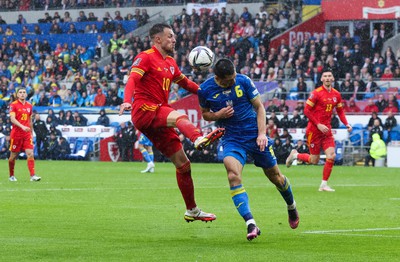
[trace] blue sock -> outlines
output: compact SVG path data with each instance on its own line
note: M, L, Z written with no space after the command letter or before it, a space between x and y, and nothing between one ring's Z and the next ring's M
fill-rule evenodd
M291 205L294 203L294 199L289 180L285 177L284 183L282 187L277 187L278 190L284 199L287 204L287 205Z
M237 186L235 186L230 188L230 192L235 206L239 213L243 218L246 221L250 219L253 219L253 217L250 210L248 196L243 186L241 184Z
M151 158L150 158L149 154L146 149L141 149L141 151L143 158L146 162L151 162Z
M150 157L151 161L154 161L154 156L153 152L149 152L151 153L148 153Z

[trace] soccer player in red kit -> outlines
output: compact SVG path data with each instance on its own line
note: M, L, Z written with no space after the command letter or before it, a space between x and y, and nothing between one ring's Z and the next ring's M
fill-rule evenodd
M292 150L286 161L287 167L290 167L295 159L297 159L307 163L315 164L319 163L321 147L324 151L326 156L326 161L323 170L322 182L318 190L331 192L336 191L328 186L327 182L331 174L335 159L335 145L334 138L331 131L331 117L334 109L336 108L337 113L341 121L347 128L348 132L352 132L352 128L349 124L344 113L341 95L337 90L332 87L332 83L334 79L331 69L325 69L322 73L321 80L323 84L322 86L315 89L310 95L307 101L304 111L309 120L306 131L307 142L310 150L310 154L303 153L299 154L296 149Z
M210 221L217 219L215 215L201 211L196 204L194 194L194 187L191 175L191 167L190 162L183 149L182 144L174 128L178 128L180 132L190 139L197 149L202 149L223 135L223 129L216 129L206 137L189 121L188 117L173 109L168 103L168 98L172 82L176 83L192 93L197 94L199 86L181 73L175 61L169 54L174 52L176 40L172 28L165 24L156 24L151 28L149 33L153 44L152 48L144 51L137 55L133 62L129 78L124 91L124 102L120 107L120 115L126 110L131 110L131 119L137 129L150 139L158 150L172 161L176 168L176 176L178 185L186 205L186 212L183 218L188 222L197 220Z
M40 181L41 177L35 175L34 148L32 134L33 127L32 126L32 105L26 101L27 94L25 88L18 88L16 96L17 96L17 100L11 103L9 111L12 128L10 136L10 149L11 153L9 159L9 180L13 182L17 181L14 175L15 160L20 152L24 150L27 156L27 163L30 175L30 181Z

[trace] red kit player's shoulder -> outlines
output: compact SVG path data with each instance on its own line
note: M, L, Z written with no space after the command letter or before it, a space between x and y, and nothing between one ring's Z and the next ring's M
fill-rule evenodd
M336 94L340 94L340 93L337 89L333 88L332 87L332 92Z
M142 52L142 53L146 54L150 54L155 53L155 50L151 48L149 49L148 49Z
M323 86L321 86L317 88L316 87L315 92L320 92L324 90Z
M9 105L14 105L18 104L18 100L16 100L14 101Z

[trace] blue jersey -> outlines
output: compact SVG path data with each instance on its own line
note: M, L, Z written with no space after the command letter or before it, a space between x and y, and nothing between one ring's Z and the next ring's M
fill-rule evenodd
M265 150L261 152L257 143L258 132L257 115L251 102L258 97L259 93L252 81L246 75L237 74L234 85L227 88L223 88L216 83L214 78L210 78L203 83L198 91L199 102L201 107L210 109L212 112L216 112L229 105L233 107L234 113L232 117L225 119L218 120L218 125L225 128L225 135L222 137L223 157L231 156L237 159L243 166L246 162L248 154L253 157L255 165L264 168L270 168L276 165L276 159L272 148L273 140L268 138L268 143Z
M257 116L251 102L253 100L259 95L259 93L251 79L244 75L237 74L235 83L233 86L226 88L221 87L216 83L214 78L210 78L200 85L200 89L198 91L199 103L202 108L209 108L212 112L216 112L229 105L233 106L234 112L232 117L225 119L218 120L218 125L225 128L225 136L234 139L243 139L244 137L253 138L258 136Z

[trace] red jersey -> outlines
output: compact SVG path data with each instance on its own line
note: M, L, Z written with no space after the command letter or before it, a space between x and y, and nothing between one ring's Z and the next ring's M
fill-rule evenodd
M10 110L9 108L10 115L14 115L16 120L26 127L31 127L32 106L29 102L21 103L18 99L10 104ZM11 137L21 137L30 136L32 132L26 132L19 127L13 124L12 127L11 133Z
M343 110L342 99L340 93L332 87L330 93L326 88L322 86L315 89L310 95L306 103L306 104L312 108L311 110L312 117L306 116L311 119L311 118L315 119L317 123L313 123L313 121L309 121L307 128L314 126L316 129L316 124L320 123L325 125L329 128L331 128L331 119L334 108L337 108L337 112Z
M140 81L135 83L133 93L134 101L142 100L146 101L150 101L155 104L167 104L172 82L176 83L186 77L181 72L174 59L170 56L168 56L164 59L161 53L153 46L152 48L142 52L136 56L131 68L130 74L136 73L140 75L141 77Z

